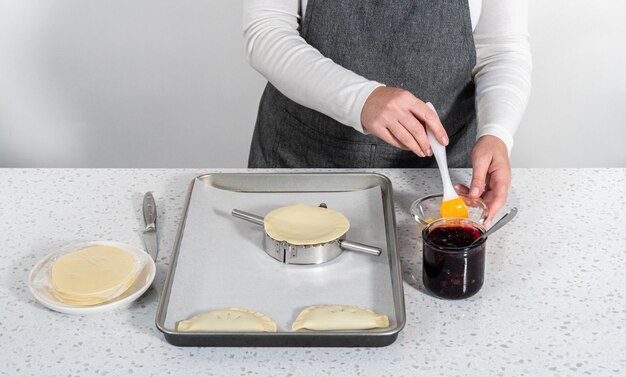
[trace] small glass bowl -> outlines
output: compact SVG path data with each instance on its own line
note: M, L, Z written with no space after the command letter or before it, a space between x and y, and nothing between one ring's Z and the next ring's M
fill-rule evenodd
M440 207L443 196L442 192L425 196L414 201L411 206L410 211L411 214L420 226L420 230L422 229L430 223L440 218ZM489 214L488 206L479 198L475 199L460 195L460 196L468 207L469 219L477 223L483 225Z

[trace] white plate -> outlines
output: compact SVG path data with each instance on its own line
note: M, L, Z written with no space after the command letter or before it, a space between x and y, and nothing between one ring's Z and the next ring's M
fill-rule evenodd
M156 267L154 262L149 255L143 250L128 244L110 241L94 241L88 242L73 243L48 255L37 263L30 272L28 284L31 291L35 298L43 305L55 311L72 314L86 314L99 313L120 308L127 306L142 295L151 285L155 277ZM99 246L97 245L115 247L123 250L134 256L141 263L142 268L135 282L121 295L112 300L97 305L87 306L77 306L69 305L58 300L55 296L51 294L46 286L40 282L48 277L43 274L47 274L51 260L59 255L91 246Z

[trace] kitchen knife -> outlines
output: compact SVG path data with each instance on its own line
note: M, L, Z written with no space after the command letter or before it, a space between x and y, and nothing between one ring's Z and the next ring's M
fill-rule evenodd
M146 227L143 233L143 239L147 252L153 259L156 262L158 251L156 220L156 204L153 196L151 192L147 192L144 196L143 203L143 214Z

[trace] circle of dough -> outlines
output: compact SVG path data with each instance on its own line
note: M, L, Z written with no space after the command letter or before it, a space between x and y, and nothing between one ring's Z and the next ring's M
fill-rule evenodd
M127 252L118 248L107 246L92 246L61 256L53 265L50 273L52 284L59 295L71 301L73 299L79 302L81 298L92 297L108 297L128 285L129 281L133 280L136 272L136 263L134 257Z
M315 206L298 204L279 208L268 213L264 219L264 225L266 233L273 239L277 241L285 241L294 245L316 245L335 241L347 232L350 226L348 219L342 213L329 209Z

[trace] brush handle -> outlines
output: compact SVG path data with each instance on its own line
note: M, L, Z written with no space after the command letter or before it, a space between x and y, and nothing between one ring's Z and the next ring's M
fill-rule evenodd
M446 153L446 149L436 138L428 128L426 131L433 153L438 165L443 185L443 201L447 201L458 197L452 184L448 169ZM434 106L429 101L425 104L436 113Z

